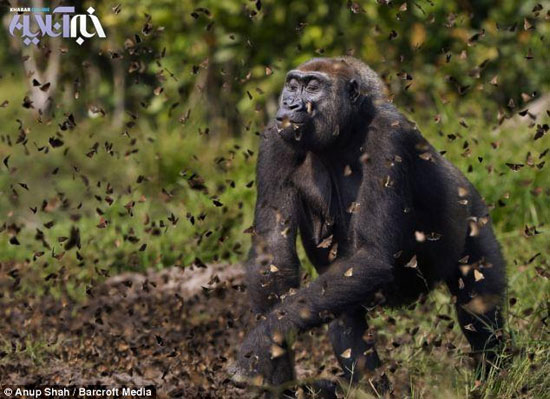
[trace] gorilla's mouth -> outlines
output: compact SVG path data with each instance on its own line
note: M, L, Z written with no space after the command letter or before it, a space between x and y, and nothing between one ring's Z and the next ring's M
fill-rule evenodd
M295 121L288 119L277 119L276 125L278 133L282 135L288 139L293 138L297 141L301 141L303 131L305 126L307 122L305 121Z
M289 128L298 129L304 126L306 122L302 121L292 120L288 118L285 118L281 119L277 119L277 128L282 130L285 129Z

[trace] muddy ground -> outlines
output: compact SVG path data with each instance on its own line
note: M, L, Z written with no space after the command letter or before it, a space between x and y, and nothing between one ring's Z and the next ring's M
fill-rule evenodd
M241 266L218 265L192 269L172 268L146 274L128 273L113 277L88 292L88 301L83 304L43 296L1 304L2 321L0 331L4 346L0 353L0 381L4 384L49 384L76 385L99 384L110 386L137 385L155 385L160 398L245 398L258 397L258 393L236 388L229 380L226 372L252 319L243 285ZM321 375L328 377L337 375L339 371L323 330L318 329L300 338L296 348L297 377L306 378ZM3 289L9 288L4 280Z

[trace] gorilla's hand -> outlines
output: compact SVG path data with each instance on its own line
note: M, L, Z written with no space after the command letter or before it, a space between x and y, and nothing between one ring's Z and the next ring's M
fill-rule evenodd
M283 336L277 332L273 333L269 327L268 323L264 322L259 324L256 328L249 333L242 345L238 355L236 364L230 370L233 380L238 383L248 382L254 385L279 385L294 379L291 354L286 348Z

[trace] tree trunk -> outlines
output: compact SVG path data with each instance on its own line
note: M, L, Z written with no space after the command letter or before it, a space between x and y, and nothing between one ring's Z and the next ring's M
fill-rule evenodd
M125 92L126 72L124 64L121 59L112 59L113 77L113 88L114 108L114 112L112 120L112 124L115 129L121 129L123 125L124 121L125 103Z
M47 44L44 44L45 37L41 38L40 47L32 45L24 46L20 38L14 36L10 41L13 49L21 55L22 62L27 84L30 92L29 96L35 114L38 118L50 114L53 108L53 97L56 91L58 85L60 70L60 37L48 38ZM44 5L42 0L32 0L31 5L34 7L42 8ZM16 7L28 7L28 4L17 4L18 2L11 0L9 6ZM8 27L13 14L7 14L4 19L4 25ZM37 86L33 85L34 79L41 84ZM45 83L49 83L49 88L44 87ZM44 68L40 69L39 64L44 65ZM53 9L57 5L52 5Z

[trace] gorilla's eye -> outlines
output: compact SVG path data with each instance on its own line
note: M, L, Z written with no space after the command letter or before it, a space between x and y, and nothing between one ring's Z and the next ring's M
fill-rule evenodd
M309 81L306 88L307 91L314 92L318 90L319 90L320 86L319 81L315 79L313 79Z
M291 91L296 91L298 88L298 83L295 79L291 79L287 84L288 89Z

